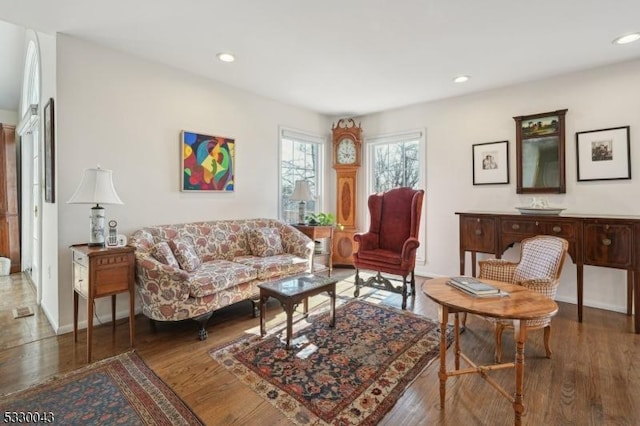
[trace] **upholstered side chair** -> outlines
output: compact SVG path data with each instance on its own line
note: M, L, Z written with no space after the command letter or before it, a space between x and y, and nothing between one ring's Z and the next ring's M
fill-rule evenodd
M361 287L366 286L402 294L402 309L406 309L407 295L415 295L415 278L414 274L416 251L420 244L418 238L424 194L424 190L416 190L405 186L369 196L368 205L370 216L370 226L368 232L354 235L354 239L358 244L358 250L354 255L354 265L356 269L355 281L356 285L354 296L359 297ZM382 273L402 276L402 286L394 286ZM376 275L365 280L359 276L361 270L377 271ZM410 283L406 280L410 274ZM411 287L410 293L408 289L409 283Z
M502 259L491 259L478 262L480 267L479 278L496 280L520 285L554 299L557 291L561 271L568 249L568 243L565 239L552 236L539 235L521 241L521 250L519 262L512 262ZM496 362L501 362L502 352L502 334L505 328L512 328L512 321L486 318L494 324L496 341L495 356ZM551 317L540 320L526 320L527 329L535 329L544 328L544 344L547 358L551 358L551 351L549 343L551 328Z

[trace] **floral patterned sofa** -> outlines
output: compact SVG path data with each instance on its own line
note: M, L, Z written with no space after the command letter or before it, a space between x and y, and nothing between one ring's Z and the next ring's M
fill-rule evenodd
M171 321L194 319L199 323L199 339L207 339L206 323L216 310L240 301L255 298L258 293L257 285L262 282L274 280L308 271L313 251L313 241L293 227L275 219L247 219L243 220L227 220L146 227L135 232L129 239L129 245L136 249L136 286L141 299L142 313L153 321Z

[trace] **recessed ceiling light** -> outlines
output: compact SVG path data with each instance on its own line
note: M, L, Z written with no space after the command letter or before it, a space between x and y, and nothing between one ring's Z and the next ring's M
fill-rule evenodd
M470 78L470 76L466 75L461 75L456 77L452 80L456 83L462 83L467 82Z
M612 42L612 43L617 44L627 44L635 41L640 40L640 32L636 32L616 37Z
M224 52L222 53L218 53L217 56L218 59L223 62L232 62L235 60L235 56L233 54Z

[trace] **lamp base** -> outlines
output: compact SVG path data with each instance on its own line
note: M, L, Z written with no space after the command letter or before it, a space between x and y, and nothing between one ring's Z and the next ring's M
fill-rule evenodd
M300 201L299 204L298 220L298 224L305 224L305 201Z
M90 225L90 234L88 246L100 246L104 247L105 243L105 209L98 205L91 208Z

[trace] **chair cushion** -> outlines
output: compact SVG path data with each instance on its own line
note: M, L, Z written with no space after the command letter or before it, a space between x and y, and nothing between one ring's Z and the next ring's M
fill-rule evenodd
M361 260L369 263L374 262L372 263L378 262L386 264L397 265L401 265L402 261L400 253L393 252L389 250L379 249L373 249L375 250L359 251L358 256Z
M179 269L180 266L173 253L168 243L163 241L151 247L150 252L153 257L160 262L166 265L174 267Z
M177 239L169 241L168 243L180 266L184 270L190 272L197 270L200 266L201 262L195 250L195 248L191 242L185 239Z
M279 255L284 253L281 237L278 229L274 228L257 228L248 231L249 237L249 244L251 251L254 256L265 257Z

